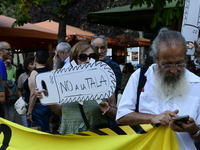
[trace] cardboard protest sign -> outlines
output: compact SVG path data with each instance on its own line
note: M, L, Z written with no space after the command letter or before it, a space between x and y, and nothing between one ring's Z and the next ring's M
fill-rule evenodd
M195 42L193 41L198 39L199 32L199 28L200 6L200 1L194 0L187 0L185 1L184 16L183 14L182 28L181 32L182 34L185 38L188 45L189 47L189 43L191 43ZM195 51L195 48L190 49L188 46L187 53L185 54L189 55L193 55Z
M48 91L44 95L42 99L40 99L41 103L45 105L60 103L77 102L82 101L102 99L110 97L114 93L116 86L116 79L115 75L113 71L106 63L99 61L97 61L97 62L74 66L74 67L58 69L53 71L42 73L37 75L36 78L36 83L38 90L45 89Z

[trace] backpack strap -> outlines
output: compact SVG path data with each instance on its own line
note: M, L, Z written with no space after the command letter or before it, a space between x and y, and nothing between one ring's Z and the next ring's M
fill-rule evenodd
M88 129L90 129L90 125L84 112L83 107L80 103L79 106L79 107L82 117L87 128Z
M137 99L136 108L135 112L139 112L139 100L140 94L142 90L142 89L144 86L146 82L146 76L144 76L144 75L148 69L148 67L141 67L140 75L138 84L137 93Z

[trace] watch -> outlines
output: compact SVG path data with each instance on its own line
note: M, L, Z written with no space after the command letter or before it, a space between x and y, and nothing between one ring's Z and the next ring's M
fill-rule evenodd
M28 111L26 115L29 116L33 114L29 112Z
M194 134L190 136L195 137L196 137L200 135L200 127L199 130Z

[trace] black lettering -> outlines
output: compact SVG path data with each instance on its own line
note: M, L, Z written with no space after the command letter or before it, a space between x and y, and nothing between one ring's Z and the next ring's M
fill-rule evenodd
M85 78L86 82L87 80L88 88L92 88L93 86L93 84L95 88L97 83L91 78Z
M50 81L53 85L54 83L53 76L48 77L50 78Z
M92 79L90 78L85 78L85 79L87 82L89 89L90 87L89 79Z
M97 84L93 81L92 77L91 79L91 83L90 84L92 89L92 85L94 85L96 87L95 85Z
M1 124L0 127L0 133L3 132L4 136L3 142L2 143L2 147L1 145L0 150L6 150L8 148L10 140L12 135L12 131L9 126L8 126L5 124Z
M75 87L75 90L79 90L79 88L77 84Z
M79 85L81 86L81 90L86 90L87 89L85 85L83 84L84 85Z
M72 91L73 89L72 83L69 81L64 81L64 84L60 83L61 91L63 94L63 90L66 91Z
M96 83L98 84L96 77L95 79ZM102 85L100 84L98 85L96 86L99 87Z
M101 78L100 82L102 86L103 81L104 82L106 86L107 84L107 79L106 81L102 75L101 74Z

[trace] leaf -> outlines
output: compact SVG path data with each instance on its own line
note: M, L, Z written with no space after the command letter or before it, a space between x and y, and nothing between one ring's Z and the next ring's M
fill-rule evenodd
M140 6L140 7L146 3L145 0L133 0L130 6L131 10L134 6Z
M73 0L62 0L61 3L61 5L65 6L66 5L72 1Z
M54 13L58 13L62 11L62 9L60 8L56 8L55 10L54 8Z

